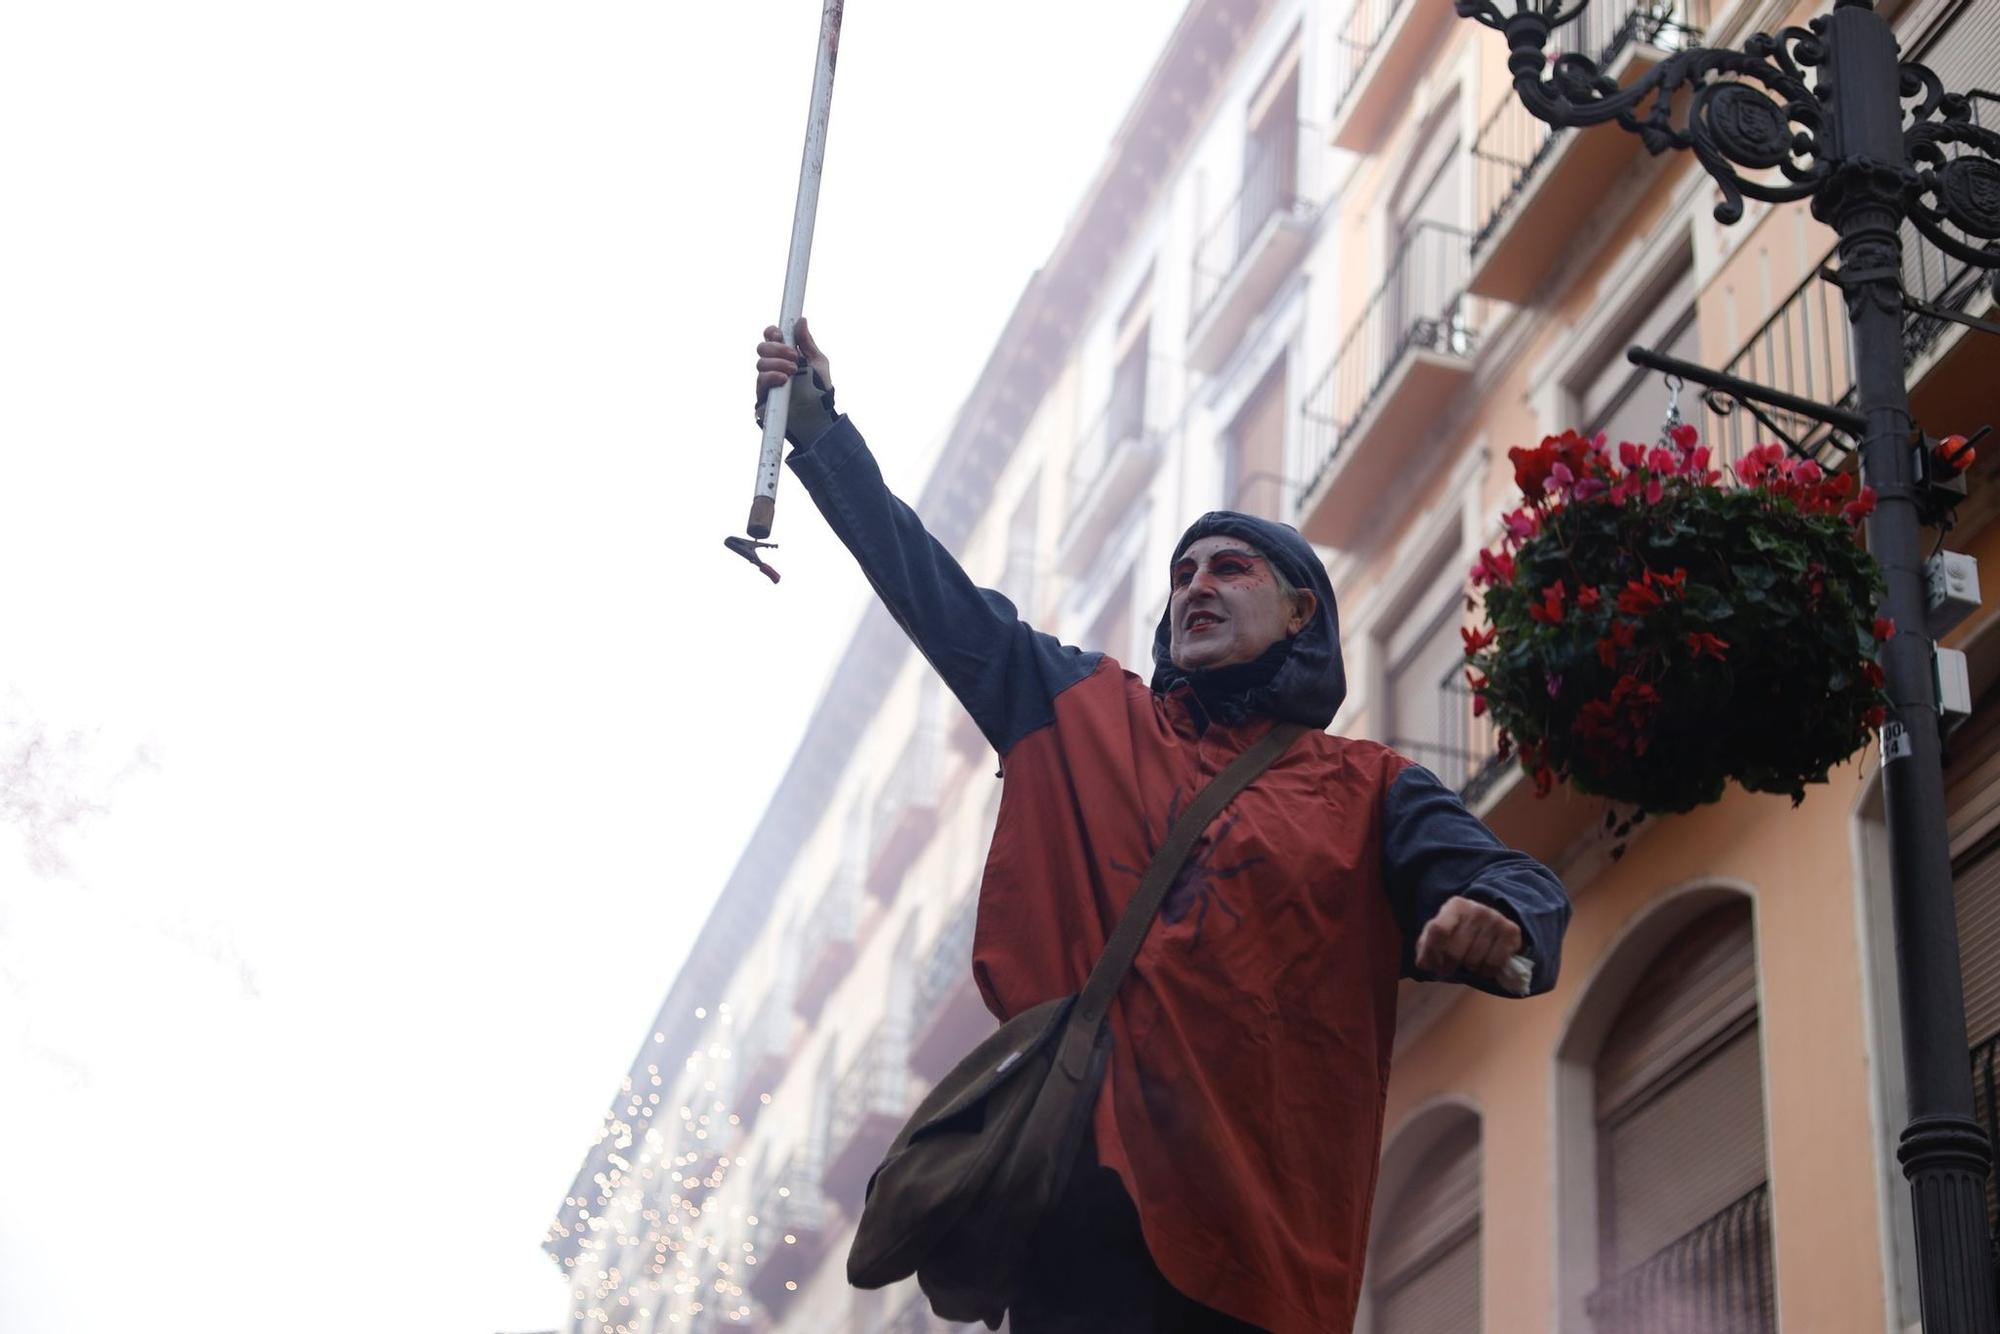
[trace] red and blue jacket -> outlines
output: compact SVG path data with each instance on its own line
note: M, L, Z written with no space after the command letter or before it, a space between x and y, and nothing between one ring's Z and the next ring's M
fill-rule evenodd
M1569 903L1559 879L1535 860L1503 846L1435 775L1384 746L1324 733L1345 694L1334 595L1322 562L1295 529L1227 511L1202 517L1180 544L1221 531L1254 543L1294 584L1319 593L1315 619L1258 664L1191 680L1170 664L1163 616L1150 681L1029 627L1002 593L978 587L887 486L859 434L845 415L788 461L891 613L1003 758L1003 800L981 887L972 967L986 1006L1002 1021L1043 1000L1078 992L1177 812L1242 749L1282 718L1314 726L1212 823L1169 894L1111 1010L1112 1056L1094 1122L1098 1158L1124 1181L1161 1274L1191 1299L1279 1334L1349 1330L1359 1297L1395 1026L1397 979L1412 975L1415 938L1446 900L1460 894L1504 912L1521 927L1536 994L1554 986Z

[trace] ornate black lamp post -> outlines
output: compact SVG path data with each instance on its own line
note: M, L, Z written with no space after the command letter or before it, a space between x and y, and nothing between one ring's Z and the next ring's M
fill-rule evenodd
M1905 386L1900 223L1907 217L1927 240L1966 263L2000 269L2000 135L1975 125L1966 97L1946 93L1930 70L1898 60L1898 42L1871 0L1842 0L1808 27L1752 36L1740 51L1698 48L1677 52L1624 90L1580 54L1544 55L1552 30L1578 17L1589 0L1455 0L1456 12L1505 34L1515 89L1530 113L1558 128L1615 122L1641 136L1650 152L1690 149L1724 192L1714 216L1725 225L1741 218L1744 196L1772 202L1811 199L1814 216L1838 230L1839 272L1851 329L1858 411L1839 415L1862 428L1862 472L1880 500L1866 533L1887 578L1887 611L1900 628L1882 654L1893 709L1882 738L1910 1120L1898 1151L1912 1189L1923 1323L1927 1330L1995 1334L1994 1282L1984 1198L1991 1148L1974 1118L1944 807L1938 710L1919 531L1934 499ZM1709 374L1706 381L1755 400L1757 388Z

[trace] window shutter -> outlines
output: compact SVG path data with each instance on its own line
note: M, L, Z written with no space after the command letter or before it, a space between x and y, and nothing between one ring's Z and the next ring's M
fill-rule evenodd
M1430 1264L1392 1288L1380 1292L1376 1298L1373 1327L1375 1334L1478 1334L1481 1328L1480 1305L1480 1233L1477 1226L1435 1257Z
M1597 1114L1600 1121L1615 1119L1632 1100L1661 1085L1670 1074L1728 1036L1756 1012L1754 941L1748 902L1739 901L1713 911L1689 926L1659 956L1626 1002L1596 1062Z
M1627 1270L1688 1233L1763 1182L1767 1175L1757 1027L1753 1023L1654 1095L1636 1104L1623 1118L1600 1129L1603 1177L1606 1270L1613 1275Z
M1285 519L1285 478L1286 368L1282 360L1262 380L1237 415L1229 431L1225 507L1268 518Z
M2000 1031L2000 841L1990 841L1961 863L1954 873L1954 894L1964 992L1967 1040L1974 1048Z
M1765 1132L1756 1010L1754 939L1749 904L1739 900L1702 916L1665 947L1616 1020L1597 1063L1602 1265L1607 1278L1628 1269L1695 1228L1765 1180Z
M1376 1334L1430 1334L1434 1331L1477 1333L1480 1327L1480 1123L1468 1117L1429 1151L1417 1174L1390 1203L1370 1252Z

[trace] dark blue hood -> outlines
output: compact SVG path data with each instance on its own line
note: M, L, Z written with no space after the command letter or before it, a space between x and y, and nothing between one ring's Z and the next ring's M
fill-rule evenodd
M1276 645L1259 662L1207 672L1185 673L1171 663L1169 612L1164 610L1155 633L1152 690L1163 694L1185 680L1195 691L1210 714L1227 723L1262 715L1325 729L1336 713L1346 694L1335 597L1325 566L1309 543L1291 526L1239 512L1215 511L1202 515L1184 532L1169 561L1170 568L1194 542L1209 536L1228 535L1253 544L1295 587L1315 592L1319 607L1312 620L1293 637Z

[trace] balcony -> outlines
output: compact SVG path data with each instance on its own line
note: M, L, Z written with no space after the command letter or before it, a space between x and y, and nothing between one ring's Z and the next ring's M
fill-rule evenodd
M911 1109L906 1037L900 1028L908 1016L894 1016L867 1037L836 1085L833 1097L828 1159L822 1181L826 1196L845 1212L858 1215L868 1180Z
M1206 225L1195 247L1191 284L1192 300L1187 364L1207 375L1222 365L1294 270L1308 249L1320 215L1319 206L1301 195L1299 188L1299 137L1296 119L1285 120L1285 132L1250 144L1251 157L1240 190Z
M1058 567L1071 576L1082 571L1127 514L1163 458L1167 439L1167 381L1174 368L1159 358L1147 358L1143 374L1115 379L1111 396L1080 437L1073 451L1067 477L1067 508L1057 556Z
M1995 301L1985 272L1941 253L1906 222L1902 227L1903 279L1908 298L1930 309L1905 312L1903 346L1912 411L1919 424L1937 434L1977 427L2000 413L1988 356L1970 329L1931 312L1952 312L1990 319ZM1730 374L1830 407L1855 411L1857 398L1847 317L1841 293L1820 274L1835 264L1838 254L1830 249L1723 367ZM1768 441L1785 441L1793 451L1835 468L1852 458L1856 442L1845 433L1807 417L1710 391L1701 397L1709 412L1703 433L1723 465L1733 464L1749 448Z
M1362 153L1373 149L1394 118L1409 105L1411 91L1421 77L1425 61L1456 15L1448 0L1355 0L1345 19L1336 27L1330 75L1334 91L1329 140L1334 146Z
M1616 125L1558 131L1530 114L1510 87L1476 138L1472 151L1477 225L1468 287L1474 294L1524 304L1570 246L1577 229L1577 200L1598 196L1604 185L1644 151L1640 138ZM1673 52L1699 43L1708 17L1709 0L1598 0L1553 36L1554 51L1583 53L1623 87L1634 83Z
M752 1233L754 1265L749 1267L747 1286L758 1301L773 1311L780 1310L817 1266L825 1248L831 1221L819 1184L820 1173L812 1155L800 1149L754 1191L758 1219Z
M815 1022L827 999L853 963L856 952L861 890L860 868L844 863L834 874L821 898L805 921L799 944L801 954L799 978L794 997L795 1010L809 1022Z
M914 1015L915 1030L908 1065L929 1085L943 1077L970 1049L992 1031L995 1021L985 1008L972 977L971 958L977 915L977 890L972 891L954 907L924 959L917 981Z
M1412 229L1392 257L1389 272L1309 393L1302 409L1306 485L1296 524L1311 541L1337 547L1350 547L1381 510L1384 497L1405 473L1414 444L1422 440L1472 373L1482 307L1465 294L1469 236L1460 229L1426 222Z
M866 889L885 901L892 900L909 868L929 840L936 827L942 785L945 738L938 718L943 700L927 693L923 715L903 748L876 799L871 818L872 843Z
M1602 1286L1585 1303L1597 1334L1637 1334L1658 1329L1698 1329L1707 1334L1777 1334L1768 1187L1760 1186L1626 1274Z
M739 1072L731 1106L747 1130L763 1106L762 1097L772 1091L788 1067L797 1027L793 1000L780 988L773 988L761 1001L752 1017L732 1043Z

